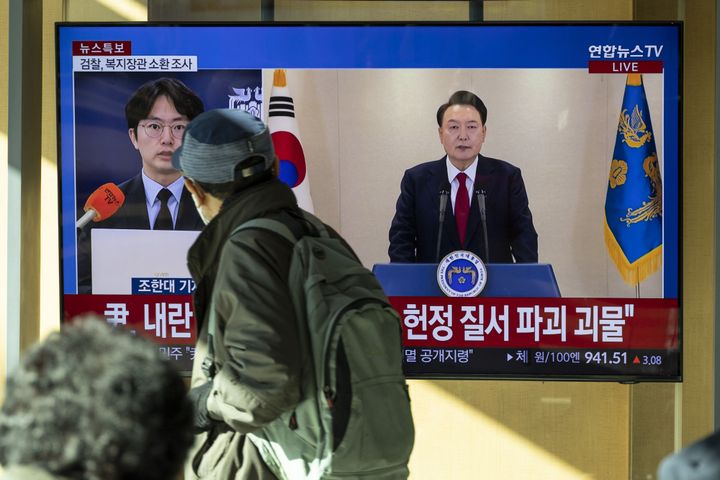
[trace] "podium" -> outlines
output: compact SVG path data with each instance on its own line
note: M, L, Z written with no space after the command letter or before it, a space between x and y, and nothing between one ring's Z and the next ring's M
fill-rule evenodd
M486 264L487 283L478 297L447 297L439 287L437 279L437 264L374 264L373 271L393 306L401 316L403 324L403 369L407 378L433 378L516 377L527 378L540 371L528 366L531 350L511 340L509 331L517 328L515 310L521 302L532 304L561 296L551 264ZM467 311L469 307L472 318L468 320ZM514 360L521 353L523 361Z
M561 296L551 264L526 264L486 264L487 274L487 283L479 297L528 297L557 298ZM405 263L387 263L373 265L373 271L383 288L387 296L444 296L437 282L436 277L437 264Z
M188 250L199 235L200 231L166 230L113 229L94 228L91 232L92 258L92 293L97 294L134 294L132 287L134 278L154 278L160 280L169 278L190 279L186 258Z

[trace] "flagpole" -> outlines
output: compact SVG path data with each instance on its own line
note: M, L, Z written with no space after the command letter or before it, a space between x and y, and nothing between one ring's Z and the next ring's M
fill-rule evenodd
M640 299L640 290L639 283L635 285L636 294L636 298Z

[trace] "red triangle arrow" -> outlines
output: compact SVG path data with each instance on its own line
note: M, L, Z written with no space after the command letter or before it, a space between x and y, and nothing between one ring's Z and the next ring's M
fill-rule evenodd
M640 363L640 358L639 360L638 356L635 356L633 360L633 363L636 364Z

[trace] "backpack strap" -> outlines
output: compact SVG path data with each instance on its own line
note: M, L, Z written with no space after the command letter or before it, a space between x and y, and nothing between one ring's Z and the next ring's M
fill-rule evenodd
M286 225L279 221L267 218L255 218L244 223L233 230L228 239L232 237L241 231L254 228L259 228L271 231L287 239L290 243L295 244L297 239L291 230Z
M312 214L306 211L302 210L301 212L304 219L314 227L321 237L328 238L330 237L329 233L323 222L318 218Z
M289 241L293 245L297 242L297 238L290 229L280 221L266 218L255 218L244 223L234 229L225 241L227 241L241 231L255 228L259 228L272 231ZM202 364L202 370L208 379L212 379L216 372L215 370L213 338L215 334L216 320L214 310L214 300L211 300L209 321L208 322L208 348L207 355ZM327 235L327 231L319 220L309 214L303 216L308 221L320 231L322 235ZM320 226L315 223L319 222Z
M267 218L256 218L248 221L235 228L230 235L229 238L233 236L237 233L243 230L255 228L260 228L269 230L283 237L293 244L297 243L298 237L286 224L279 220ZM302 216L296 217L301 221L303 220L313 227L320 237L329 238L329 233L324 223L320 219L306 211L301 211Z

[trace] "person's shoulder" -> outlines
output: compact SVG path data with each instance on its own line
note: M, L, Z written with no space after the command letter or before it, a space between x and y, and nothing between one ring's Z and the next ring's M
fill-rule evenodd
M713 434L689 446L677 453L666 457L661 463L658 472L658 480L696 480L714 478L720 478L720 431Z
M445 159L443 158L439 160L430 161L418 164L406 170L407 174L412 176L421 174L426 172L444 168L445 166Z
M483 162L487 165L494 169L508 172L515 171L519 171L520 169L511 163L506 160L502 160L498 158L488 157L480 154L479 162Z
M124 193L127 194L128 191L133 190L139 188L144 188L142 180L142 176L140 172L138 174L118 184L118 188Z

